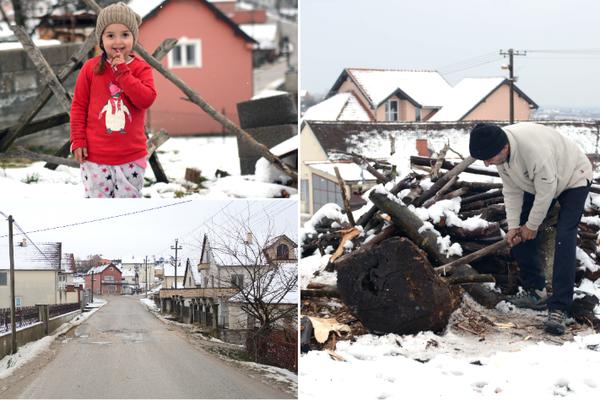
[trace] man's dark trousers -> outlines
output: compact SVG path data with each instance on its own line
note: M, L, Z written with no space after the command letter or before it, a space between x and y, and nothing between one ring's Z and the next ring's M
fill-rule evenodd
M557 199L552 202L550 210L556 200L560 203L560 208L557 226L553 269L552 290L553 294L548 300L547 305L549 310L561 310L570 314L573 297L576 267L576 250L577 228L581 218L590 187L589 185L566 190L559 195ZM525 289L535 289L542 290L545 286L545 275L539 257L539 231L535 239L520 243L511 249L511 254L517 261L519 265L522 284ZM533 194L525 192L523 198L523 204L520 219L520 225L524 225L527 220L535 198Z

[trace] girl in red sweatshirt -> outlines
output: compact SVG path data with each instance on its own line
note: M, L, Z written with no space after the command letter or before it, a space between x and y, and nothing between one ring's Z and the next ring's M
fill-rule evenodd
M143 177L147 162L146 138L144 130L145 111L154 103L156 95L151 67L144 61L131 53L138 37L141 18L124 3L120 2L103 9L97 17L96 34L102 54L87 61L82 68L77 79L71 110L71 149L77 161L81 163L81 171L86 197L141 197L141 190L144 182Z

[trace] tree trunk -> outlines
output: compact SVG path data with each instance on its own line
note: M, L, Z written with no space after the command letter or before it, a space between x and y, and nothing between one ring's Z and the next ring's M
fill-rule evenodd
M344 302L372 333L414 334L425 330L442 331L446 326L450 315L459 306L461 297L458 291L453 289L433 272L431 265L420 249L407 239L395 237L384 241L370 251L354 254L340 262L338 269L338 289Z

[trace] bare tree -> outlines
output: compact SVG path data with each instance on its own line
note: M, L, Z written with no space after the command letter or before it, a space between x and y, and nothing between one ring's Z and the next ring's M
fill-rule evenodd
M260 228L253 224L249 216L244 218L227 215L229 223L220 226L217 230L211 229L209 244L217 269L217 280L220 287L231 287L240 291L229 300L240 305L241 309L257 323L259 334L268 333L276 327L287 325L295 326L297 314L298 280L296 253L295 249L286 255L291 254L293 258L288 256L285 260L278 259L273 247L282 236L281 232L277 233L273 231L272 217L266 212L262 217L256 219L262 221Z

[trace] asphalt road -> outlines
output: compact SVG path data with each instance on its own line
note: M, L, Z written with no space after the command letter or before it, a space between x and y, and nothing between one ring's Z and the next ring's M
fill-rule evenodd
M197 349L146 310L136 297L109 297L109 302L75 330L73 337L60 345L56 355L27 386L16 392L19 398L281 398L290 396L274 388L270 387L248 376L208 353Z

